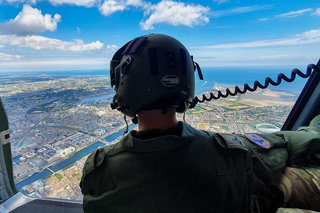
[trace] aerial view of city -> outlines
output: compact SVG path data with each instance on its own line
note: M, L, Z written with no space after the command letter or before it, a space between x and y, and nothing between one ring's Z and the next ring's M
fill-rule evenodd
M85 163L89 155L100 147L110 146L119 142L127 130L134 131L139 127L120 112L110 108L115 94L110 82L110 67L118 68L121 78L128 72L128 65L141 60L143 64L132 69L135 74L148 69L151 74L161 78L169 91L186 79L175 77L176 68L185 75L193 66L195 77L195 95L202 101L202 94L219 94L218 91L235 91L235 85L242 89L247 83L251 88L259 82L267 88L215 100L198 103L195 107L177 115L178 120L185 122L195 128L211 132L243 134L248 133L268 133L280 131L308 79L298 77L291 83L284 79L278 87L268 79L279 83L280 73L291 79L293 68L307 74L308 64L317 64L319 59L320 39L320 0L303 1L295 0L282 1L274 0L263 1L217 0L205 1L185 0L0 0L0 99L8 118L10 135L4 120L5 130L0 134L4 141L0 168L4 168L2 185L0 185L0 213L13 211L34 212L33 206L39 204L42 212L53 206L54 212L77 211L68 207L65 203L82 208L83 195L79 186ZM10 146L11 150L14 183L20 193L14 194L10 164ZM26 205L16 195L29 199ZM188 85L181 92L182 96L192 86ZM157 90L150 87L147 94L152 94ZM165 69L167 77L160 75L160 70ZM149 79L143 73L136 78ZM42 201L35 204L29 200ZM133 94L125 98L134 99ZM134 87L133 92L140 91ZM152 39L152 34L158 34Z
M114 94L109 82L109 76L105 75L88 76L84 75L17 75L0 77L0 95L4 104L9 120L13 160L14 176L17 188L27 195L34 197L42 197L81 200L82 196L79 186L82 173L82 168L88 155L100 146L108 146L119 141L126 127L121 113L109 107ZM231 133L262 132L270 132L280 130L296 99L296 95L286 92L281 92L268 89L251 93L199 104L193 109L186 112L185 118L186 122L195 127L209 131ZM214 84L211 91L226 89L224 85ZM134 129L135 125L129 122L129 130ZM178 119L183 121L183 116L179 113Z

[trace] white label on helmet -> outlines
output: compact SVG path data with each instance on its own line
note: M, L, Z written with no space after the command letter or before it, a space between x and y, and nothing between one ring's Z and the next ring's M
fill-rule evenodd
M3 145L4 145L10 142L9 138L10 134L9 135L9 130L5 130L1 132L0 133L0 140L2 144Z
M161 80L162 85L166 87L173 87L179 84L180 82L180 80L178 76L174 75L166 75L168 76L164 76Z

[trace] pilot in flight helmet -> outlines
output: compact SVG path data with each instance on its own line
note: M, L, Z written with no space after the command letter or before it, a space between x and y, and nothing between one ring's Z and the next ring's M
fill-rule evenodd
M198 67L199 77L201 73L198 64L194 62L187 49L177 40L169 36L161 34L151 34L145 36L139 37L130 41L118 50L113 57L110 64L110 74L111 86L114 87L116 93L111 104L112 109L116 109L120 111L125 115L134 118L138 112L144 110L163 109L164 114L167 108L175 108L177 112L183 112L187 110L194 99L195 87L194 71Z

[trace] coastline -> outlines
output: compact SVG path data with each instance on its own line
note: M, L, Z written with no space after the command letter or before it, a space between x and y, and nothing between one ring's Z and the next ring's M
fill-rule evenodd
M262 89L258 88L256 91L252 92L248 91L244 94L238 94L235 96L229 96L226 98L222 97L216 101L223 100L235 100L240 103L247 105L258 107L279 105L280 106L293 106L295 102L299 95L298 93L289 90L285 91L281 90L281 91L271 88ZM221 84L216 82L211 90L197 95L201 100L204 93L209 98L211 92L215 94L219 91L226 95L226 89L229 88L231 92L235 92L234 91L235 86L227 84Z

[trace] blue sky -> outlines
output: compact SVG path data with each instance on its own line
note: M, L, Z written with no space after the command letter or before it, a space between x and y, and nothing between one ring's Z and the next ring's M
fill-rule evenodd
M0 72L20 71L57 70L85 70L108 69L110 60L116 49L135 37L151 33L162 33L170 35L181 41L188 49L202 67L231 66L273 66L288 65L292 67L316 63L320 55L320 0L303 1L299 0L270 0L266 1L250 0L243 1L237 0L202 0L198 1L154 0L12 0L0 0Z

